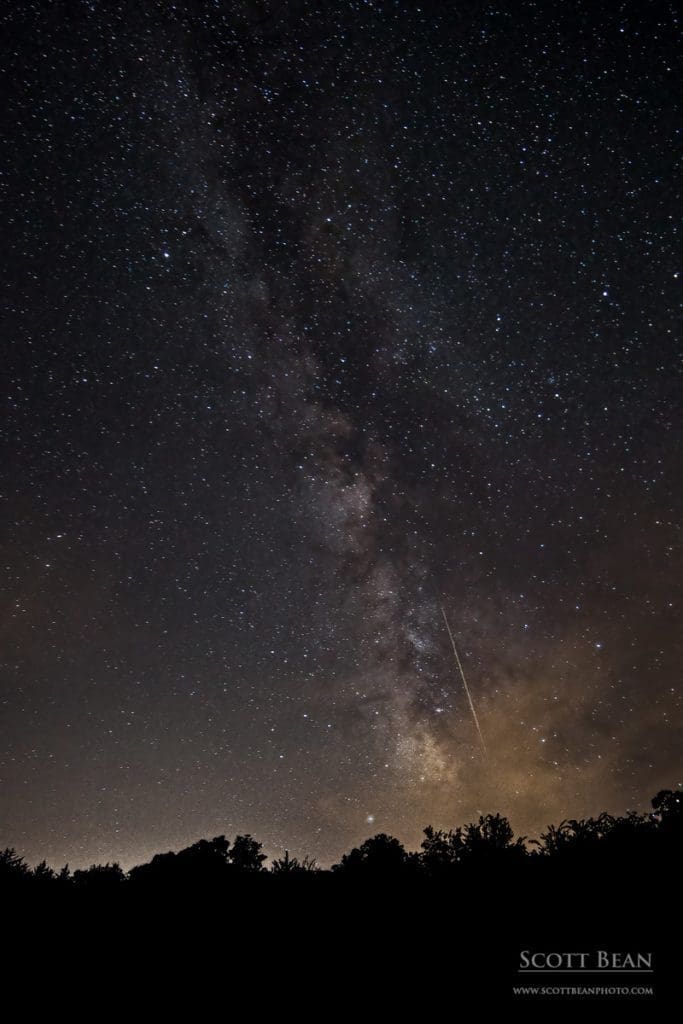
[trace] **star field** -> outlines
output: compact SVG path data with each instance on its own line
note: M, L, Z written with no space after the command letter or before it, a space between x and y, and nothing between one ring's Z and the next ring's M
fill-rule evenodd
M133 863L208 835L252 832L272 856L287 850L328 862L371 833L386 830L414 847L426 823L448 826L499 810L524 834L566 817L644 807L657 790L680 783L680 415L677 22L674 4L530 2L423 5L395 2L93 3L7 5L3 13L3 426L1 448L0 840L33 861ZM484 758L444 628L442 604L451 622L490 754Z

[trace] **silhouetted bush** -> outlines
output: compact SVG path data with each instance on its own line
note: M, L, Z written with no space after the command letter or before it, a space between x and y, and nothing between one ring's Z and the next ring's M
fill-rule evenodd
M120 866L116 863L103 865L92 865L88 870L75 870L73 877L73 885L78 889L96 893L107 893L117 890L124 882L126 877Z
M317 867L315 858L310 858L306 856L300 861L295 857L290 859L289 851L285 851L284 857L279 859L273 859L271 867L271 873L275 875L283 875L292 876L307 875L320 871Z

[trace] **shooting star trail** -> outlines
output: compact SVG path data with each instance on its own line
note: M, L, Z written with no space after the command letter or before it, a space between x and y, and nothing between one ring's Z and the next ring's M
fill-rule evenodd
M455 658L467 697L472 714L485 756L488 758L488 753L471 695L460 659L458 653L453 635L443 606L441 606L442 613L451 643Z

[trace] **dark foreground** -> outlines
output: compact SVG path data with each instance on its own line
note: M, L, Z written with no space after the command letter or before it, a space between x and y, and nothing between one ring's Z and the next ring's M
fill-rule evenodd
M73 874L7 869L2 879L5 980L19 987L24 1006L78 1018L164 1016L172 1011L196 1019L209 1012L225 1021L236 1014L326 1021L341 1016L447 1013L454 1020L465 1008L520 1007L568 1002L580 1013L583 1006L640 1004L639 1013L649 1016L679 1002L680 867L683 848L679 794L671 793L658 813L640 818L600 819L550 831L536 852L507 836L497 815L451 833L428 832L420 854L407 854L391 837L377 836L346 856L331 872L285 860L264 871L257 842L234 842L232 862L224 838L202 842L178 854L165 854L125 875L110 865Z

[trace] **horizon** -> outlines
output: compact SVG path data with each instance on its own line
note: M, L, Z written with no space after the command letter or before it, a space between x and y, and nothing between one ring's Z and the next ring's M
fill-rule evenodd
M407 851L418 851L426 828L430 825L436 829L446 830L478 822L480 816L499 814L510 822L515 837L523 838L525 847L529 849L529 841L538 839L550 825L559 826L562 821L579 820L596 817L603 812L616 818L632 813L653 816L650 799L644 808L635 806L611 810L606 808L582 815L567 814L564 818L548 822L536 831L526 831L517 829L513 820L501 810L483 810L474 818L461 821L443 822L426 822L417 839L412 842L399 834L380 828L351 840L350 846L324 859L319 858L313 850L288 847L274 847L247 829L235 828L231 833L209 830L204 833L177 839L172 845L155 847L136 855L132 852L128 855L115 856L102 854L93 858L85 857L81 862L74 859L60 859L52 860L47 855L31 859L15 846L9 845L32 868L44 861L55 870L67 865L71 871L84 870L96 864L117 863L126 873L134 867L149 862L157 854L176 853L203 839L209 840L222 834L231 844L236 835L250 835L260 843L267 858L263 866L269 869L274 860L287 854L300 860L306 857L314 858L317 868L328 871L351 848L379 834L385 834L397 839ZM683 791L683 783L678 783L677 788ZM670 788L663 785L660 789Z

